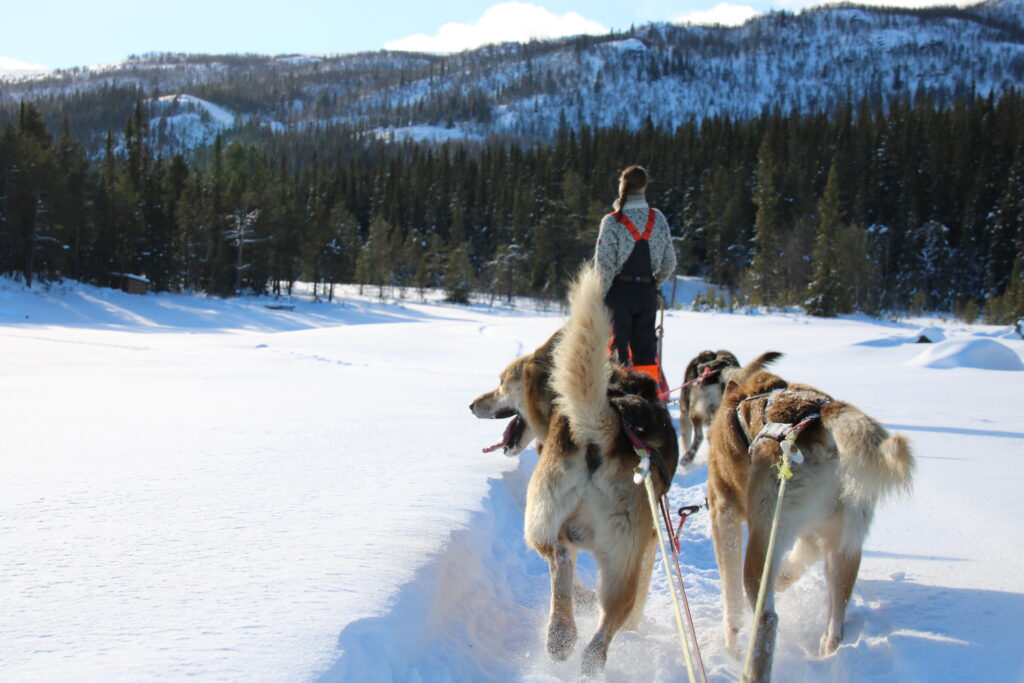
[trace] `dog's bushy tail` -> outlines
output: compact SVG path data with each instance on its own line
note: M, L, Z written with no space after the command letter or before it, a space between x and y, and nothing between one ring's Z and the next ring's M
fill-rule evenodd
M581 445L592 443L603 447L607 438L616 433L617 415L608 403L607 391L612 369L606 350L613 330L610 314L604 303L601 276L591 264L581 269L570 290L571 315L553 352L551 385L557 396L555 401L561 412L568 419L574 440Z
M738 384L742 384L757 372L763 370L768 366L774 363L785 354L779 352L769 351L761 354L741 367L730 367L723 370L724 385L729 380L734 380Z
M890 435L881 424L852 405L839 401L834 401L822 407L822 424L828 429L836 443L842 465L849 475L844 486L850 493L862 495L873 500L894 493L907 492L911 489L915 462L909 442L902 434Z

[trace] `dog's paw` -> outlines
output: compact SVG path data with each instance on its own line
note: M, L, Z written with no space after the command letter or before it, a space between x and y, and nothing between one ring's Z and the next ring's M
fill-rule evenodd
M739 627L732 627L726 626L725 631L725 649L735 660L742 660L744 653L738 638L739 631Z
M696 454L696 450L687 450L679 460L679 466L682 467L688 465L694 461Z
M729 656L738 661L742 661L744 652L742 646L739 642L739 629L730 629L725 632L725 651L729 653Z
M595 643L591 643L585 650L582 657L581 668L581 675L585 678L591 679L597 677L604 671L607 657L607 648Z
M834 653L842 639L842 632L835 632L829 629L823 635L820 641L819 648L819 654L822 658L828 656Z
M576 625L570 620L565 621L557 620L552 620L549 625L547 639L547 649L550 656L557 661L564 661L570 654L575 644L577 637Z

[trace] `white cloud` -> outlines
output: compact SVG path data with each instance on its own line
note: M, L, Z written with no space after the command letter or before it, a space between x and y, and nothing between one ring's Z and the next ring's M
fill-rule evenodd
M752 7L745 5L738 5L722 2L708 10L694 11L673 19L675 23L686 23L690 24L736 26L741 24L760 13Z
M385 43L384 47L389 50L435 52L456 52L488 44L512 41L525 42L534 39L547 39L580 34L604 34L610 31L598 22L589 20L574 11L559 16L541 7L528 3L512 1L491 6L474 24L449 23L444 25L433 35L417 34Z

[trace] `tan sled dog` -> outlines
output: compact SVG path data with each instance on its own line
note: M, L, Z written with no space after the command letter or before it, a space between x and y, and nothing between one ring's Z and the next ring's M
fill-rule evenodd
M524 530L526 540L548 563L551 574L551 600L546 649L557 660L567 659L577 638L573 607L573 588L578 550L593 552L601 573L598 594L600 618L597 630L582 654L582 669L587 676L602 670L612 638L622 628L635 628L643 611L655 554L655 533L644 486L633 484L633 469L639 460L621 426L626 419L645 444L658 452L651 472L659 495L666 491L678 461L677 437L667 410L658 400L656 382L644 373L626 371L612 364L605 353L612 323L603 302L600 277L591 267L584 268L569 294L573 313L565 327L535 352L513 362L501 374L498 388L475 399L469 407L478 418L513 417L500 443L493 446L515 454L525 448L531 434L538 438L538 462L528 486Z
M681 459L682 465L693 461L703 441L704 425L710 425L721 402L725 385L731 379L741 384L748 377L776 361L783 354L776 352L765 352L742 368L735 356L727 350L712 351L704 350L692 359L685 370L684 379L679 401L684 454Z
M823 556L829 593L828 623L819 645L822 655L834 652L842 638L845 612L858 572L862 547L878 500L892 492L909 489L915 463L908 444L900 434L890 436L880 424L854 407L806 385L791 384L763 370L739 385L731 380L726 386L724 400L711 426L708 486L713 538L722 584L726 646L734 652L741 621L743 590L751 606L755 604L763 569L778 490L777 465L781 456L780 443L770 436L769 423L794 424L815 413L821 414L795 441L804 462L794 462L783 500L763 610L755 642L752 681L770 681L777 625L773 591L783 590L796 580L807 566ZM741 564L744 521L749 529L746 555Z

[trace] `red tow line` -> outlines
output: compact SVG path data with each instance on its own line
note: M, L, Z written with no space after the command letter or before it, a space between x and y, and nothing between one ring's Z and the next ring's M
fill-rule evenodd
M680 386L670 390L666 393L670 394L695 384L701 384L708 379L719 372L719 370L713 370L709 367L706 366L702 374L695 378L686 382Z

